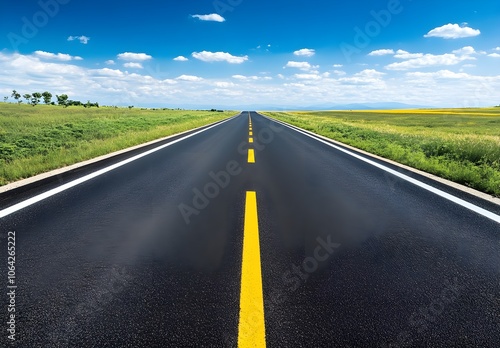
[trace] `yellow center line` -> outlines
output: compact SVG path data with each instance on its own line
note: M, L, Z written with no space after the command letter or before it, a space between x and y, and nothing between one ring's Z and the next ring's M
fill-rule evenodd
M251 130L249 133L249 136L253 136L253 132Z
M254 149L248 149L248 163L255 163L255 156Z
M249 143L253 143L254 142L252 137L249 138Z
M261 267L259 236L256 191L247 191L246 196L244 227L243 250L241 280L240 303L239 323L238 330L238 348L255 347L266 347L265 332L264 306Z

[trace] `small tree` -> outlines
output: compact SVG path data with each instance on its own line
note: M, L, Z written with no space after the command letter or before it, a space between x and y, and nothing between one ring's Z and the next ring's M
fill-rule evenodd
M41 94L43 98L44 103L48 105L49 104L50 104L52 98L52 94L50 92L46 91Z
M23 98L25 98L27 103L29 104L31 99L32 95L28 93L27 93L23 95Z
M38 105L40 101L41 97L42 99L42 94L38 92L34 92L36 93L32 93L31 104L34 106Z
M18 100L21 98L21 95L15 90L14 89L11 96L16 100L18 104L22 103L22 100Z
M7 96L4 97L4 102L8 102L7 101L9 97Z
M58 104L58 105L67 106L67 104L68 96L65 94L63 94L59 96L57 94L56 96Z

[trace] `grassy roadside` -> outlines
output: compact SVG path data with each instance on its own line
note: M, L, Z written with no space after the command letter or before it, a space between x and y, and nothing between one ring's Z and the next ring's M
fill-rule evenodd
M35 106L0 103L0 185L66 166L129 147L211 123L232 116L236 112L222 112L171 110L150 110L119 108L92 108L47 106L43 105Z
M425 171L498 197L500 197L500 108L485 109L407 110L375 111L335 111L313 112L265 112L266 115L303 128L324 136L418 169Z

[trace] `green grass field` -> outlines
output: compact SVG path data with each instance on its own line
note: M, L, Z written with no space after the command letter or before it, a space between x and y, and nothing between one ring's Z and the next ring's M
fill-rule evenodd
M476 189L500 198L500 108L490 108L488 109L449 109L370 111L281 112L265 112L269 116L364 150Z
M236 112L221 112L172 110L148 110L121 108L94 108L49 106L43 105L33 106L0 103L0 186L11 182L119 150L211 123L232 116Z

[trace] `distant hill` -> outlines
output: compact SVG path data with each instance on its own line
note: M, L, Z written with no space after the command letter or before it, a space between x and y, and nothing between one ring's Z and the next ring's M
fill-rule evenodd
M194 104L188 105L183 105L180 107L184 109L201 110L219 109L226 110L247 110L251 111L255 110L266 111L304 110L378 110L401 109L411 109L434 108L433 106L423 105L416 105L393 102L380 102L376 103L362 103L340 104L320 104L300 106L286 105L253 104L243 105L234 105L224 106L215 104L213 105L198 105ZM179 106L169 106L175 108Z
M287 107L279 107L273 106L267 107L257 107L257 110L269 110L273 111L280 110L378 110L401 109L409 109L430 108L433 106L415 105L393 102L381 102L379 103L363 103L341 104L333 104L313 105L301 107L295 107L291 106Z

